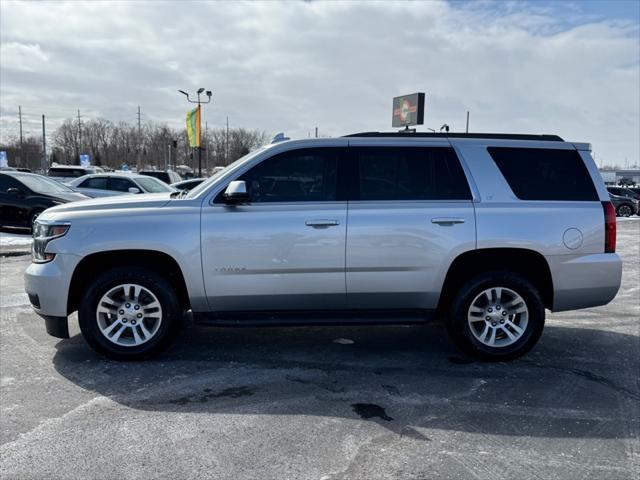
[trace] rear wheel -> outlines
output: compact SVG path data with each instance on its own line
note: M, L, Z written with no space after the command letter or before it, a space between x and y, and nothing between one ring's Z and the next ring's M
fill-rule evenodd
M538 291L532 283L522 276L511 272L491 272L474 277L463 286L453 300L447 325L450 336L459 347L468 353L483 360L494 361L506 361L514 359L528 352L538 340L543 330L545 317L544 304Z
M624 217L628 217L632 215L633 214L633 210L631 206L627 204L622 204L624 205L621 205L617 208L616 213L619 216Z
M120 267L109 270L98 277L86 290L78 312L81 331L88 343L97 351L111 358L122 360L137 360L147 358L161 351L175 337L181 318L181 310L177 296L171 284L158 273L140 267L126 268Z

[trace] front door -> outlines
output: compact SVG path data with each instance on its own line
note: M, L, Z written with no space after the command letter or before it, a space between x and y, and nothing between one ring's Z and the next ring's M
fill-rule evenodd
M245 180L251 200L247 204L235 206L226 205L220 193L211 205L203 205L201 220L203 273L207 298L211 311L295 310L340 309L345 307L345 255L347 202L338 195L338 169L344 149L327 147L294 150L278 154L264 160L233 180Z

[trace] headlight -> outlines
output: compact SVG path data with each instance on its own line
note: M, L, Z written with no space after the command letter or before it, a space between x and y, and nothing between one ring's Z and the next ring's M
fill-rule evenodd
M45 252L47 246L50 241L63 236L67 233L70 227L70 224L57 222L49 223L42 223L36 220L33 230L32 259L34 263L45 263L51 261L55 256L55 254Z

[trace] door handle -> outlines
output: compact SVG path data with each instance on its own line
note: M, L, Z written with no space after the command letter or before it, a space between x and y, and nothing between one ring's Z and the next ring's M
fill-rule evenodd
M335 226L339 225L339 221L337 220L325 219L317 219L315 220L307 220L305 223L306 226L309 226L315 228L326 228L330 226Z
M432 218L430 222L434 224L445 225L460 224L465 222L465 218L449 217L438 217L436 218Z

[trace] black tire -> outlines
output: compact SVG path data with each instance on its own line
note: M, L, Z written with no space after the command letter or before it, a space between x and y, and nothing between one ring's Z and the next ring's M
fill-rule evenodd
M616 210L616 215L620 217L629 217L633 215L634 209L631 205L627 204L623 204L619 206L618 206Z
M545 319L545 309L540 293L534 285L521 275L506 271L493 271L476 276L463 285L454 298L450 310L450 315L446 325L451 339L464 351L474 357L486 361L510 361L527 353L538 341L543 331ZM508 346L494 347L486 345L476 338L472 332L467 318L470 307L475 298L485 290L492 287L502 287L510 289L519 295L524 301L528 310L528 321L523 333L515 342Z
M82 334L91 347L101 354L116 360L143 360L149 358L163 350L176 336L181 325L182 311L177 295L172 285L161 275L151 270L140 267L118 267L109 270L97 276L93 282L88 286L82 298L78 312L79 324ZM100 329L98 324L96 311L100 300L104 294L114 287L128 283L135 283L152 292L158 300L162 309L161 323L155 335L143 344L135 346L121 346L107 339Z

